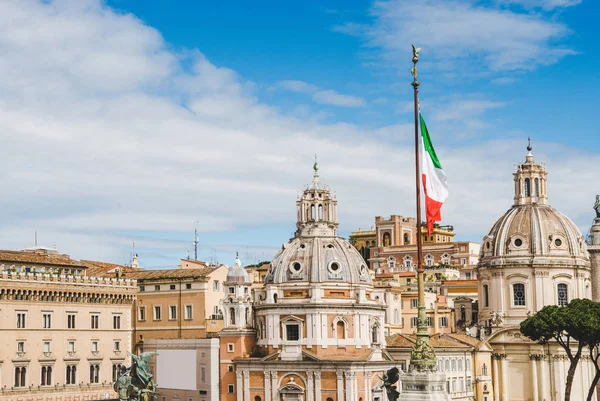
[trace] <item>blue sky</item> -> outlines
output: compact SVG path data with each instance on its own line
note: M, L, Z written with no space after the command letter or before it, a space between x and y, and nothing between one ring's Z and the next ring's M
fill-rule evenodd
M240 1L200 2L183 1L83 0L25 1L0 2L0 77L0 128L9 174L0 175L0 183L11 190L0 195L0 249L30 247L36 229L41 242L76 257L126 263L134 239L144 267L174 267L190 247L196 220L200 231L200 257L231 264L237 249L245 260L269 259L294 230L296 192L310 181L313 155L318 152L323 180L338 192L341 235L372 225L375 215L412 215L412 130L411 42L422 48L420 64L421 107L450 183L450 197L443 210L444 222L456 226L458 238L478 241L512 202L512 165L524 159L527 137L531 135L536 157L548 164L550 203L571 217L585 233L592 217L593 196L600 191L595 173L600 163L600 142L596 126L600 69L596 2L572 0L499 0L483 2L465 0L252 2Z

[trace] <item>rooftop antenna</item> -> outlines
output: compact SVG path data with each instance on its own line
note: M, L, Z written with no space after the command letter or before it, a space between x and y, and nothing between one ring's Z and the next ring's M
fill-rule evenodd
M198 259L197 249L198 247L198 236L197 229L198 221L195 222L194 237L194 243L193 241L194 247L194 260L197 261Z
M36 248L38 244L37 237L37 231L35 231L34 234L34 244Z
M186 256L187 260L190 260L190 251L188 250L186 250Z

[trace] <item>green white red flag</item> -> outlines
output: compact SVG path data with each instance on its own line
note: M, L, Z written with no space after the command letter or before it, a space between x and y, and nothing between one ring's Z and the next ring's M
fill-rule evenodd
M425 122L421 114L419 114L421 133L420 153L421 171L423 185L425 196L426 217L428 230L428 235L432 234L434 223L441 220L441 208L448 196L448 191L447 178L443 170L432 144Z

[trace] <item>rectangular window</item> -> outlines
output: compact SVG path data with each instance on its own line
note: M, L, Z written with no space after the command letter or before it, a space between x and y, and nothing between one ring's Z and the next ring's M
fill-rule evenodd
M145 286L141 285L140 284L139 289L140 292L144 292L145 290Z
M414 308L418 308L418 299L411 299L411 308L416 309Z
M299 329L299 325L297 324L289 324L287 325L286 326L286 339L289 341L298 341L300 337Z
M483 303L484 307L489 307L489 288L487 284L484 284L483 287Z
M234 366L232 365L228 365L228 372L234 372Z
M170 286L170 290L175 290L176 289L176 285L172 284Z
M68 329L74 329L75 327L75 314L68 314L67 317L68 326L67 324Z
M91 329L98 329L99 327L99 315L91 315Z
M185 308L185 319L187 320L191 320L193 315L192 314L192 305L186 305Z
M416 317L412 317L411 320L411 327L417 327L418 322L418 318Z
M205 367L201 367L201 381L202 383L206 383L206 369Z
M461 265L466 265L467 263L467 262L466 258L461 258Z
M155 285L154 288L155 291L160 291L160 285Z
M441 317L439 318L440 324L440 326L443 327L448 327L448 318L446 317Z
M43 313L42 316L42 328L48 329L52 327L51 322L51 314L49 313Z
M192 289L192 284L190 283L186 283L186 289Z
M219 291L220 287L219 283L218 281L214 281L213 284L213 291Z
M26 328L26 313L22 312L18 312L17 315L17 323L16 321L17 328Z
M228 352L234 352L234 345L233 343L229 343L228 345L227 343L227 348Z
M154 306L154 320L161 320L161 306Z
M427 317L427 326L429 327L433 326L433 318L431 317Z
M26 352L25 351L24 346L25 343L22 341L18 341L17 344L17 352L22 353Z
M228 392L229 394L233 394L235 393L234 386L233 384L229 384L228 387Z
M44 350L43 352L47 353L51 352L50 346L50 342L49 341L45 341L44 344Z
M471 280L471 272L466 272L465 275L467 280Z
M228 291L230 294L234 294L235 290L234 287L228 287Z
M113 329L120 329L121 327L121 316L119 315L114 315L113 318Z
M98 352L98 341L92 341L92 352Z
M525 306L525 288L524 284L518 283L513 285L513 301L515 306Z
M169 320L176 320L177 318L177 308L175 305L171 305L170 307L169 305Z
M138 310L138 321L144 321L146 320L145 313L145 307L139 307Z
M114 351L120 351L120 341L114 341Z
M69 341L68 344L68 352L75 352L75 341Z

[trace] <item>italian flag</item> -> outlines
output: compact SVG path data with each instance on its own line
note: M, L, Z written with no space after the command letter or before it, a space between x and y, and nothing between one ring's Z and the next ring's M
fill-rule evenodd
M441 209L442 205L448 196L447 178L443 170L440 162L435 152L423 117L419 114L421 134L420 152L421 172L424 191L425 195L426 217L427 220L428 234L432 234L434 222L441 221Z

